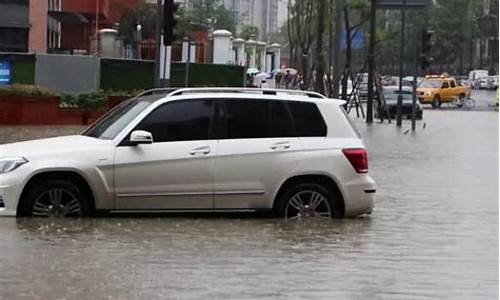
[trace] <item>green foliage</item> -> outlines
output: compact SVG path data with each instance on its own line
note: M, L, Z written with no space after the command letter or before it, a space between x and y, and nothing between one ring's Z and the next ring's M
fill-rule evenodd
M258 27L249 25L245 25L242 29L241 34L240 32L239 37L245 40L247 40L251 38L256 39L256 38L258 35L259 31Z
M108 96L102 91L93 91L91 92L75 94L63 94L60 100L61 106L65 107L86 108L97 108L103 106Z
M129 44L135 44L134 37L134 33L136 30L136 25L139 24L142 26L142 39L155 38L156 22L156 6L154 5L148 4L143 0L139 5L132 8L129 8L120 21L119 30L120 35L125 36L125 41Z
M347 0L346 3L349 9L352 10L365 10L370 8L370 4L368 0Z
M5 95L26 96L56 96L56 93L45 87L35 85L13 84L12 85L0 86L0 95Z
M133 97L139 94L145 90L143 89L135 89L133 90L108 90L104 91L105 95L109 97L110 96L130 97Z
M199 27L216 30L219 29L224 29L235 33L236 25L236 18L221 4L219 0L190 0L187 5L180 10L179 15L179 23L181 31L188 31L193 30L193 28Z

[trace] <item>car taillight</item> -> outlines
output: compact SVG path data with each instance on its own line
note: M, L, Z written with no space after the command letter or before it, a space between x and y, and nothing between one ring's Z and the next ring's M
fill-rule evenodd
M347 148L349 149L344 149L342 150L344 154L356 171L358 173L367 173L368 171L368 162L367 153L365 149L361 148Z

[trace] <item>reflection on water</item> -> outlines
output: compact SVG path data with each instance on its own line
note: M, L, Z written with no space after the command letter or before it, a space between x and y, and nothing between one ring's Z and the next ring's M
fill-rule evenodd
M371 216L354 219L314 222L287 222L277 219L239 217L204 217L99 218L76 220L25 219L0 218L0 298L9 299L17 298L36 299L73 298L146 299L150 298L199 299L498 299L498 112L462 112L424 111L426 130L420 124L417 134L402 134L410 126L406 122L400 132L392 125L384 124L366 128L362 123L358 124L368 146L371 171L378 184L376 209Z

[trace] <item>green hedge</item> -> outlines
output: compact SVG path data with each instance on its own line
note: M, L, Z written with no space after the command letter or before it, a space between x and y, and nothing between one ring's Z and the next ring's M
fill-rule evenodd
M121 90L128 91L146 89L154 87L154 61L148 61L124 60L114 59L100 59L100 88L103 90Z
M191 87L206 87L210 86L225 87L239 87L244 86L245 74L245 68L241 66L213 64L203 64L189 63L189 81L188 85ZM185 71L186 65L183 63L172 63L171 78L171 87L185 87Z
M33 85L35 80L35 63L36 59L34 54L24 54L4 53L0 53L0 59L10 61L12 65L12 84L22 84Z

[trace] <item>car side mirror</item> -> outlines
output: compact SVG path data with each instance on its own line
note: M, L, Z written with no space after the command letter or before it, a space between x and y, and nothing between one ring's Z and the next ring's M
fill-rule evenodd
M129 141L130 143L135 145L142 144L152 144L153 142L153 137L151 133L147 131L140 130L136 130L131 132Z

